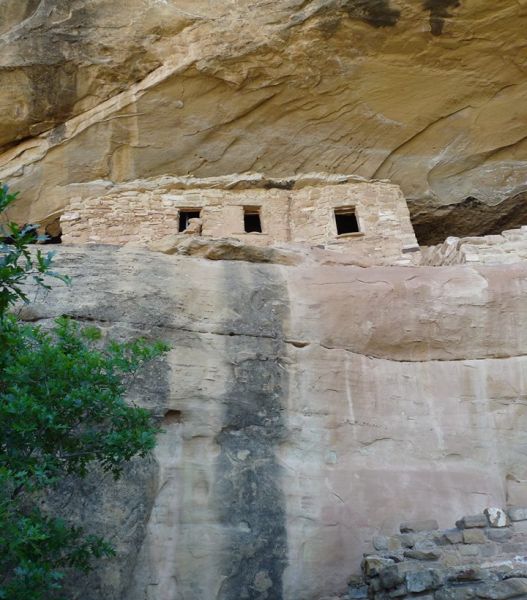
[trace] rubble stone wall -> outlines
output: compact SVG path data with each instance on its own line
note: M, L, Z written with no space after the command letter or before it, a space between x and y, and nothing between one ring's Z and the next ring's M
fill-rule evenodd
M468 237L464 238L450 237L441 244L422 249L422 264L430 266L444 266L448 265L477 263L482 264L512 264L527 259L527 225L520 228L505 231L500 235L490 235L478 237Z
M392 536L377 536L372 540L376 553L367 554L362 562L363 579L353 578L346 598L353 599L387 600L393 598L420 598L424 600L467 600L475 598L498 600L527 597L527 508L515 507L507 511L499 508L488 508L481 513L460 518L452 529L440 530L436 521L407 522L400 525L400 534Z
M201 210L201 235L213 238L235 238L251 245L262 246L292 242L328 246L340 250L360 247L365 257L377 259L380 263L412 264L419 253L406 202L398 186L380 182L357 182L338 185L312 185L297 189L253 189L231 190L210 188L174 190L129 190L94 197L73 199L61 220L64 243L103 243L121 245L128 243L142 245L179 232L180 210ZM334 211L339 208L353 208L361 231L338 236ZM263 233L244 233L244 207L259 210Z

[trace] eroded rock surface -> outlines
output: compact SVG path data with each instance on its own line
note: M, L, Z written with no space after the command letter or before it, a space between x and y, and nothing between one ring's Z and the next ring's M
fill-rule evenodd
M98 180L115 182L167 174L207 176L254 170L277 176L309 171L353 173L372 178L387 178L400 185L411 204L422 242L436 243L439 235L470 235L496 232L516 226L510 204L518 206L525 191L527 116L524 40L527 8L523 2L480 0L315 0L209 2L205 0L130 0L64 1L4 0L0 6L1 28L0 101L3 118L0 128L0 177L24 192L18 215L22 220L41 221L61 210L73 194L77 184ZM482 231L480 221L464 213L467 200L481 206L488 222Z
M93 491L96 497L73 500L73 513L101 529L106 520L119 543L120 557L100 571L77 594L82 600L251 599L265 600L315 600L345 591L350 573L358 572L363 552L369 550L373 535L395 533L401 521L422 521L434 515L440 528L448 527L461 514L476 514L488 507L527 506L527 468L524 460L527 347L526 264L468 267L361 267L308 261L293 265L224 261L96 246L88 248L60 248L56 268L74 277L73 288L59 287L24 310L23 317L40 322L62 314L100 326L104 332L123 337L145 335L168 340L174 348L154 376L146 374L133 396L163 418L165 431L156 450L156 464L140 465L129 485Z

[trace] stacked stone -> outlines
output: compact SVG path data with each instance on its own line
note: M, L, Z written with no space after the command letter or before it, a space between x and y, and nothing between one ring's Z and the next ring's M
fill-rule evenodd
M402 598L418 598L422 600L461 600L478 599L505 600L509 598L527 598L527 508L512 508L507 512L498 508L488 508L483 513L464 517L458 521L453 529L439 530L436 521L411 522L400 524L400 534L392 536L376 536L373 541L375 553L365 555L362 565L363 578L351 582L347 599L356 600L367 598L374 600L384 600Z
M441 244L423 249L421 264L429 266L445 266L457 264L509 264L527 260L527 226L522 226L521 228L503 231L501 235L492 235L477 237L468 237L464 238L450 237Z

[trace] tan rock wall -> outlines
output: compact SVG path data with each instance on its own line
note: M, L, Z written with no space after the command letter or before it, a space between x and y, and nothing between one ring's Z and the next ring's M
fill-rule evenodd
M156 454L159 469L145 520L137 524L138 506L145 502L134 492L113 494L96 513L97 522L120 520L123 537L132 529L143 540L110 564L82 591L84 600L105 598L235 600L258 588L261 599L314 600L342 590L376 533L395 534L400 521L433 516L446 528L461 514L477 513L488 506L527 505L527 468L525 460L527 338L526 265L429 267L379 267L321 266L308 262L293 266L217 261L163 255L130 248L64 247L59 250L57 269L74 277L73 288L59 287L22 313L35 321L65 314L100 325L106 335L163 337L173 345L165 370L146 382L134 398L167 416ZM88 524L89 499L82 502L84 523Z
M179 232L181 210L198 210L201 216L201 235L212 238L234 238L253 245L264 246L288 242L327 246L339 250L351 249L379 264L411 264L419 261L419 252L405 200L398 186L379 182L358 182L335 185L308 185L299 189L243 189L232 191L208 187L167 191L161 189L149 191L132 190L84 199L73 199L61 219L64 243L145 244ZM337 234L335 208L354 209L360 232L341 235ZM262 233L244 233L244 209L248 207L259 211Z
M91 181L119 182L165 174L207 176L255 170L278 176L310 171L349 172L370 178L387 178L401 186L422 229L429 232L436 218L446 220L451 209L471 197L496 210L488 216L491 223L506 218L501 229L516 226L514 208L523 211L526 174L527 85L522 62L527 7L517 0L466 0L453 2L325 0L316 2L252 0L229 2L198 0L114 0L42 1L24 0L5 0L0 10L3 17L0 68L0 107L4 116L0 128L0 178L23 192L16 218L37 223L64 207L76 193L76 186ZM461 220L454 211L446 235L468 235L479 223L465 211Z

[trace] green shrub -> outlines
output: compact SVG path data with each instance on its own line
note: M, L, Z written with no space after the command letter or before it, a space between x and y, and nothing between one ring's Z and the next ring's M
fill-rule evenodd
M40 286L49 287L50 276L68 283L68 279L52 271L53 255L30 247L36 236L34 228L7 223L3 227L0 245L0 600L46 600L65 597L61 592L65 570L72 568L86 573L93 567L94 559L112 556L115 551L104 539L91 535L57 515L46 514L39 506L38 500L70 475L85 477L90 467L97 466L119 479L125 463L135 456L145 456L153 449L158 429L148 412L125 401L127 381L141 366L166 352L167 345L139 340L127 343L102 342L99 330L94 327L83 328L67 318L57 319L53 328L47 331L38 326L23 323L10 311L18 301L28 302L25 287L31 278ZM0 217L17 196L0 186Z

